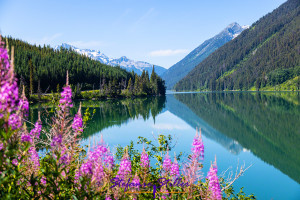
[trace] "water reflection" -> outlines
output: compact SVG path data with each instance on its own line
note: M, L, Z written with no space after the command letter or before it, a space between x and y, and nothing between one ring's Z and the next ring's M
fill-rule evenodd
M83 110L90 107L90 110L96 109L96 113L84 133L84 138L97 134L111 127L119 127L137 119L142 119L146 122L150 117L155 123L150 125L152 128L168 130L175 129L169 125L173 123L166 121L162 122L156 121L156 117L167 110L174 115L180 118L193 128L198 127L202 128L202 133L208 138L217 142L234 155L238 155L245 151L250 151L264 161L272 165L299 183L300 183L300 150L299 146L300 142L300 98L299 93L251 93L230 92L226 93L203 93L171 94L166 97L154 97L139 99L131 99L100 101L92 101L82 102ZM30 114L31 121L37 120L37 110L42 110L46 107L49 112L52 106L39 105L31 107ZM128 137L129 133L119 133L119 137ZM75 107L71 111L74 115L78 106L78 101ZM185 127L174 127L178 129ZM49 115L44 115L44 119Z
M197 93L195 94L176 94L168 98L167 108L172 112L180 117L193 126L197 125L201 126L204 121L216 130L210 131L206 131L212 139L226 146L231 150L236 153L242 150L242 147L249 150L264 161L272 165L299 183L300 183L300 150L299 146L300 142L300 108L299 104L300 100L299 93ZM173 105L180 103L186 105L186 108ZM174 102L170 106L168 102ZM174 101L175 97L179 102ZM229 138L234 139L231 142ZM187 114L192 112L194 114Z

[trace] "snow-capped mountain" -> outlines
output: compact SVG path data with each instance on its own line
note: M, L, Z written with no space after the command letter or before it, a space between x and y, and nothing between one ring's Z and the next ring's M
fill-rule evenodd
M142 71L144 70L148 71L149 74L151 74L153 66L153 64L141 61L136 61L129 59L125 56L123 56L117 59L110 58L106 56L106 55L99 51L87 49L81 49L65 43L62 44L55 47L56 50L60 49L61 47L69 49L71 48L74 51L80 54L85 55L93 59L101 62L101 63L113 66L119 66L125 69L130 72L133 70L137 74L141 75ZM163 74L166 70L165 68L155 65L154 64L155 70L155 72L159 75Z
M184 77L195 67L203 60L216 50L239 35L245 29L249 28L249 26L240 26L237 22L229 24L225 29L215 36L205 41L195 49L188 54L187 56L177 63L169 68L162 76L162 77L166 82L167 89L172 89L175 84Z

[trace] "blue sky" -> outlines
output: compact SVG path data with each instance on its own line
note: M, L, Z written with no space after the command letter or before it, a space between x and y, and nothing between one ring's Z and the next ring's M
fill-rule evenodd
M110 57L116 58L126 56L131 59L145 61L168 68L179 61L191 51L207 39L214 36L232 22L236 22L242 25L250 25L285 2L284 0L178 0L99 0L95 1L59 0L0 0L0 30L1 34L18 38L33 44L49 44L53 46L66 42L77 47L99 50Z

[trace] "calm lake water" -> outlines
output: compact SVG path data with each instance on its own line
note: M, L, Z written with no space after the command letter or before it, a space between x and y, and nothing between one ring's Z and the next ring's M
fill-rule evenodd
M237 165L252 165L244 175L237 180L234 185L237 192L242 186L247 194L254 194L258 199L299 200L300 196L300 94L296 92L228 92L224 93L184 93L168 94L164 97L157 97L129 100L116 100L83 102L83 107L89 107L97 111L85 132L82 145L88 145L99 141L102 134L106 142L112 147L129 145L130 141L137 141L138 135L151 139L159 134L171 135L176 139L175 153L183 152L189 154L196 127L201 128L205 149L205 153L203 175L206 176L211 161L217 156L218 170L221 173L227 170L235 172Z

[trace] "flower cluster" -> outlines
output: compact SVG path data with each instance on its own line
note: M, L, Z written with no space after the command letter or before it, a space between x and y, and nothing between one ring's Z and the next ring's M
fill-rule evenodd
M61 98L59 102L60 104L60 106L63 110L67 108L67 107L71 107L73 106L72 101L72 92L71 88L68 84L67 82L67 84L64 88L63 86L63 91L61 93Z
M40 137L40 133L42 129L42 126L38 120L35 124L34 130L33 128L30 132L30 136L33 138L39 138Z
M140 163L141 161L141 166L144 168L148 168L149 166L149 161L150 163L148 153L146 152L144 148L143 149L143 150L141 154L141 158Z
M117 177L122 178L124 178L130 174L132 169L131 168L131 162L127 151L126 151L123 156L122 161L121 159L119 170L117 174Z
M163 170L166 174L167 173L170 171L172 164L172 162L169 155L169 153L168 151L164 158L163 165Z
M15 113L14 113L9 116L8 125L13 129L11 130L15 130L21 127L22 125L21 119L20 115L19 115Z
M105 174L104 168L107 168L106 172L107 171L111 170L114 165L114 162L113 157L110 153L109 149L108 149L103 141L103 139L101 139L101 143L95 148L95 150L90 152L87 160L81 165L80 169L77 173L78 178L79 177L85 175L89 177L93 180L98 184L100 184Z
M73 125L72 123L72 128L75 132L76 133L82 132L83 130L83 122L82 118L80 114L76 114L74 118Z
M2 118L3 117L3 113L5 112L9 113L13 111L17 111L18 109L19 100L18 91L17 81L14 75L13 62L12 60L12 64L11 66L9 62L7 50L3 47L3 43L0 37L0 77L1 75L0 84L0 109L1 113L0 117ZM13 55L13 47L11 51Z
M204 157L204 146L202 140L201 134L201 130L200 128L200 133L198 136L198 131L196 131L196 134L193 140L193 144L191 145L193 145L192 150L191 148L193 154L192 155L192 159L198 160L199 159L203 159Z
M30 148L28 152L30 156L31 161L33 164L33 166L36 170L40 165L39 160L39 156L37 152L35 147L33 146L31 147Z
M210 195L211 199L218 200L222 200L222 193L221 191L219 182L217 174L217 168L216 161L212 164L208 173L207 179L209 180L209 185Z
M176 156L175 156L173 164L172 165L171 164L170 175L175 178L179 176L180 175L178 162L177 161Z
M58 134L59 135L54 136L51 143L51 147L57 147L61 146L62 142L62 135Z
M29 105L25 95L19 100L19 91L17 83L17 79L15 78L14 71L14 64L12 59L11 64L9 61L7 49L3 48L3 43L0 35L0 119L3 118L11 129L14 130L19 129L22 125L22 116L24 112L28 111ZM11 51L12 57L13 59L14 49L12 46ZM8 116L8 118L5 117Z

